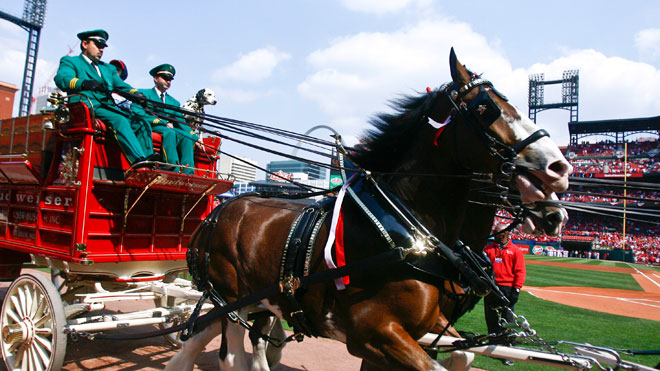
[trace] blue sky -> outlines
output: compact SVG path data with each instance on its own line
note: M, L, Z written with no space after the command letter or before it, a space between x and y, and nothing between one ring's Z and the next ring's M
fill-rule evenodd
M367 126L369 116L387 109L387 100L425 90L426 86L437 87L450 79L448 63L449 47L454 46L461 62L490 80L523 112L527 113L528 75L543 72L547 79L559 79L564 69L580 69L580 120L658 116L660 112L660 0L602 1L553 1L542 4L532 1L332 0L251 1L109 1L49 0L40 46L35 89L51 83L60 57L70 52L79 53L78 32L102 27L111 34L102 60L123 59L129 68L128 83L138 88L154 86L148 70L161 63L172 63L178 71L170 93L183 102L204 86L215 90L220 103L207 109L208 113L303 132L318 124L331 125L352 143ZM0 80L20 86L24 67L27 33L13 24L0 20ZM538 123L548 129L559 146L568 143L568 111L550 111L539 113ZM261 165L276 158L228 143L222 148L233 154L257 159ZM22 16L23 0L3 0L0 10ZM546 89L546 103L560 101L560 90ZM328 132L320 131L313 134L327 139Z

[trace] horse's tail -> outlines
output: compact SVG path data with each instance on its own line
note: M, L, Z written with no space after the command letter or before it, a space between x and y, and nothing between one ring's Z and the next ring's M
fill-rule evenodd
M215 208L211 212L194 232L189 242L186 257L189 272L192 277L192 281L199 291L206 291L209 287L209 260L211 248L212 238L221 214L225 207L234 201L242 197L259 195L255 192L243 194L229 199Z

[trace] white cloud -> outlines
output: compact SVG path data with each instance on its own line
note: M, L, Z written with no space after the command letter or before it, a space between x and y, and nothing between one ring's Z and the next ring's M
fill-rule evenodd
M594 50L577 50L548 64L535 64L526 71L528 74L544 72L547 80L561 78L562 72L569 69L579 69L579 119L583 121L656 116L660 111L660 91L656 88L660 82L660 70L648 64L628 60L618 57L610 57ZM559 102L561 98L560 92L553 100L546 99L546 103Z
M10 28L10 31L6 37L0 37L0 45L4 45L0 50L0 81L14 85L20 89L22 88L24 68L25 64L26 54L25 54L27 39L26 33L22 32L18 32L14 33ZM37 57L36 68L33 84L33 97L37 96L41 87L55 87L52 77L58 67L58 63L43 59ZM20 90L15 93L14 114L17 116L21 93ZM9 31L6 27L1 31Z
M594 50L563 50L563 56L549 63L514 69L500 48L500 40L490 40L471 29L468 24L445 19L419 22L409 27L390 33L361 33L334 40L327 48L314 51L307 59L312 71L297 87L301 96L317 103L331 119L334 126L344 135L357 135L368 126L368 118L375 113L388 110L387 102L401 94L412 94L423 91L428 86L435 88L450 80L448 58L450 46L454 46L459 60L475 72L482 73L525 114L527 114L528 76L534 73L544 73L547 80L560 79L564 70L579 69L580 77L579 120L595 120L655 116L660 112L660 90L655 88L660 84L660 71L651 65L605 55ZM538 123L548 130L559 145L567 145L569 137L567 123L570 117L566 111L545 111L538 114ZM546 103L561 102L561 91L555 95L549 87L546 93Z
M264 80L271 76L275 68L282 62L290 59L291 55L285 52L278 51L275 47L270 46L265 48L255 50L240 56L238 60L229 65L216 70L213 75L214 81L222 81L229 80L254 83Z
M410 6L410 5L415 3L419 5L426 5L430 2L427 0L341 0L341 4L346 8L352 11L366 13L378 14L391 13L399 11Z
M450 79L448 64L449 49L454 45L461 61L468 61L471 68L479 72L488 71L490 76L497 71L511 71L510 64L489 45L487 39L473 32L468 24L443 20L429 22L425 21L393 33L362 33L334 40L328 48L315 51L308 56L308 62L314 70L297 88L302 96L318 103L324 111L332 117L333 123L351 134L360 129L356 124L360 122L363 129L370 114L387 109L387 102L401 94L411 94L417 91L424 91L427 86L436 88Z
M660 60L660 29L655 28L653 29L646 29L639 32L635 35L635 45L642 58L651 62Z

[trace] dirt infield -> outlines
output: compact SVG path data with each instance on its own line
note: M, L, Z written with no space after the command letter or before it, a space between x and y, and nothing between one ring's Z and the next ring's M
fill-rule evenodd
M631 274L644 291L638 291L584 287L545 287L541 288L525 286L524 290L540 298L563 304L590 310L630 317L660 321L660 274L654 271L641 271L634 268L594 266L583 264L527 260L525 264L533 264L548 265L567 268L624 273Z

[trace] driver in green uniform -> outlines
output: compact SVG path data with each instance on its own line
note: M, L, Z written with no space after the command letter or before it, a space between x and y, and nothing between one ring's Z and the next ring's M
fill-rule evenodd
M159 107L153 107L153 113L159 114L159 116L146 114L152 126L151 130L162 135L162 155L165 162L172 164L185 166L182 171L185 174L194 175L194 157L193 152L195 142L201 140L186 123L182 114L171 109ZM155 67L148 72L153 76L155 87L148 89L140 89L140 92L145 95L147 99L179 108L181 103L166 92L170 87L175 75L175 68L170 64L162 64ZM138 111L142 109L137 106Z
M70 103L81 102L90 105L95 117L105 122L119 144L120 148L130 164L141 164L136 167L149 166L145 161L154 161L160 157L153 152L150 127L143 117L134 113L127 113L117 107L110 93L115 90L133 93L138 92L118 76L115 66L100 60L107 45L108 33L100 29L78 33L77 37L81 40L81 54L77 56L65 56L60 59L60 64L54 79L56 86L68 94L81 94L69 99ZM139 129L136 133L135 128Z

